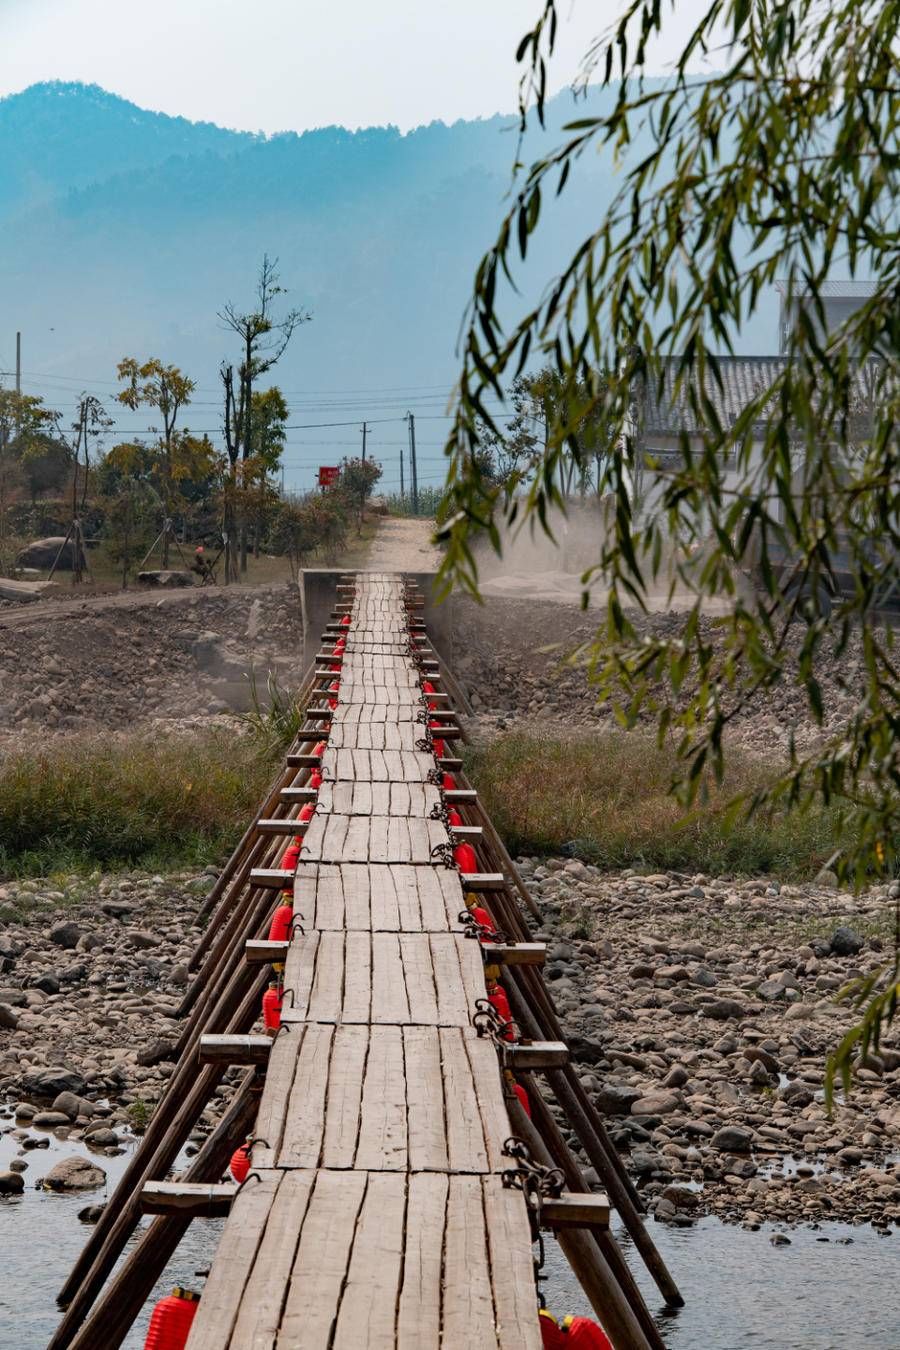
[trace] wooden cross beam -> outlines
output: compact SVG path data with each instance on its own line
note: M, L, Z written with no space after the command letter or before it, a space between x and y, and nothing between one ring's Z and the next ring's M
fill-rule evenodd
M262 1035L202 1034L199 1039L198 1055L200 1063L208 1063L253 1066L267 1063L271 1049L272 1042L270 1037Z
M289 753L286 757L286 763L289 768L311 768L319 766L321 762L321 756L307 753Z
M568 1228L579 1228L608 1229L610 1210L608 1197L601 1193L563 1192L559 1197L542 1199L540 1211L541 1226L553 1230Z
M275 835L305 835L309 822L286 818L282 819L276 818L259 819L256 823L256 827L260 833Z
M170 1215L176 1213L193 1217L227 1217L237 1189L235 1185L149 1181L144 1184L140 1196L141 1209L146 1213Z
M519 943L511 945L486 942L481 942L482 954L487 964L540 966L544 964L546 953L546 943Z
M252 939L245 942L245 958L248 964L283 964L287 958L290 943L286 941L272 941L260 939Z
M567 1045L560 1041L534 1041L525 1043L503 1044L502 1055L505 1066L515 1071L543 1070L563 1067L568 1063L569 1053Z
M312 787L306 786L290 786L280 790L279 795L281 799L287 802L315 802L318 797L318 790Z
M445 802L449 805L462 805L471 804L473 805L477 802L478 794L475 789L446 789L443 794Z
M502 873L460 873L460 881L464 890L479 893L504 890L508 884Z
M259 868L250 870L249 883L251 887L274 889L293 889L295 874L293 870Z

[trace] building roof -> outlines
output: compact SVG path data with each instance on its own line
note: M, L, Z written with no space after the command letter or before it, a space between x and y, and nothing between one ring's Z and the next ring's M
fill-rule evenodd
M844 280L827 280L820 284L819 291L820 296L827 298L864 299L875 295L878 289L877 282L846 279ZM789 283L785 280L777 280L774 284L781 296L785 299L789 292ZM807 288L794 288L794 299L804 298L812 292Z
M786 365L786 358L779 356L715 357L720 377L718 382L710 370L707 375L705 392L724 428L731 425L750 402L768 389ZM676 394L675 387L681 358L671 357L663 361L661 384L654 380L645 386L639 414L642 435L699 434L700 428L683 388ZM871 406L879 363L870 360L859 365L856 374L856 401L859 411Z
M712 374L708 374L706 392L723 426L732 424L750 401L770 385L785 365L784 358L772 356L720 357L716 362L721 378L721 387ZM684 391L676 395L675 386L678 370L678 358L669 358L663 364L661 389L656 382L646 386L641 413L643 433L676 434L681 431L697 433L698 426Z

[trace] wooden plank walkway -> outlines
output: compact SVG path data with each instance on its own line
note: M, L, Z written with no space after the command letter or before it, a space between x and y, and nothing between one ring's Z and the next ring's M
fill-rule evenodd
M426 717L399 577L365 574L358 578L348 626L328 631L346 638L333 711L315 813L306 830L292 895L296 923L284 965L281 1027L272 1044L251 1154L252 1172L235 1197L188 1342L190 1350L540 1350L530 1228L523 1194L502 1185L503 1143L510 1133L496 1048L471 1028L475 1002L486 994L480 945L465 937L459 915L465 907L459 875L440 858L450 839L443 821L430 815L439 802L433 754L422 749Z

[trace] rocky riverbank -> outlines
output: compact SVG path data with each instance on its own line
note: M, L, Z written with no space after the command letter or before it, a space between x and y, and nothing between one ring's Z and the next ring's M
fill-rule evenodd
M886 1232L900 1220L900 1036L896 1027L859 1071L853 1092L828 1115L822 1101L825 1058L854 1020L851 1007L835 1003L835 993L850 979L878 968L886 961L898 883L852 897L829 885L782 886L768 880L738 882L701 876L606 874L575 859L523 859L519 866L544 915L544 935L551 945L546 973L583 1079L657 1220L686 1225L705 1213L755 1226L767 1221L869 1221Z
M50 1139L87 1142L97 1166L86 1169L84 1157L63 1158L43 1180L52 1188L89 1191L104 1183L103 1157L120 1154L132 1134L142 1132L173 1068L166 1054L183 1025L173 1017L188 980L187 962L198 936L191 922L215 874L180 873L172 875L75 878L58 886L34 880L0 885L0 1135L18 1141L19 1153L0 1176L0 1193L16 1193L26 1185L30 1150L47 1146ZM206 1112L194 1136L195 1146L215 1120L216 1108ZM229 1097L231 1089L224 1084L217 1094L217 1106Z
M885 1232L900 1220L900 1039L895 1029L859 1074L852 1094L829 1118L821 1101L825 1056L852 1022L852 1010L833 999L846 980L882 965L889 942L896 883L852 897L829 885L800 886L666 874L604 873L578 860L521 859L522 874L541 907L550 950L546 973L583 1079L658 1220L687 1225L706 1213L753 1226L768 1221L868 1221ZM144 1126L173 1068L165 1053L181 1029L173 1015L189 978L186 965L198 934L192 920L215 874L208 872L6 883L0 890L0 1134L19 1146L0 1188L15 1191L27 1182L28 1152L49 1138L88 1141L98 1169ZM195 1147L232 1091L226 1081L194 1135ZM73 1167L58 1182L88 1188L103 1181Z

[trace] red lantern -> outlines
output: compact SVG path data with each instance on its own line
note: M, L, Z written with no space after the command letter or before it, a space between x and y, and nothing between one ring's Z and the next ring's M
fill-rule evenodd
M303 844L302 838L296 835L293 840L288 846L283 854L280 863L281 870L290 871L295 870L298 864Z
M520 1083L513 1083L513 1090L527 1117L531 1119L531 1108L529 1099L525 1089Z
M291 927L293 920L293 906L289 904L282 904L274 912L270 925L268 940L274 942L289 941L291 936Z
M429 694L436 692L435 687L431 681L426 680L422 682L422 689L424 693Z
M446 751L444 739L435 739L433 742L433 754L439 759L445 757Z
M339 662L333 662L329 668L331 673L340 673L342 669L342 664Z
M563 1334L556 1321L548 1311L540 1308L539 1315L543 1350L565 1350L566 1342Z
M562 1327L565 1335L564 1346L569 1347L574 1347L578 1350L613 1350L612 1344L598 1323L590 1319L568 1315L563 1320Z
M462 826L463 822L461 815L456 809L452 807L448 809L447 814L448 825L455 827Z
M501 1033L503 1039L509 1041L516 1040L515 1032L512 1023L512 1015L507 995L502 986L498 982L488 995L488 999L503 1022L507 1024L507 1029Z
M316 803L312 802L306 802L302 807L297 818L300 823L308 823L312 818L315 812L316 807Z
M327 747L327 742L323 739L316 743L312 752L313 756L321 758L324 754Z
M349 614L344 614L340 621L340 625L345 628L349 627L351 623L351 618Z
M464 842L459 844L454 848L453 855L454 860L462 873L474 873L478 871L477 857L474 850L470 844Z
M160 1300L153 1310L143 1350L184 1350L199 1306L199 1295L194 1292L175 1287L170 1295Z
M249 1173L251 1164L250 1149L251 1144L247 1143L238 1148L234 1153L230 1161L229 1169L234 1180L239 1184L243 1183Z
M456 781L453 775L448 772L444 772L441 785L444 790L456 790Z
M309 780L309 786L317 791L321 788L323 780L321 772L319 768L314 768L311 772Z
M281 1011L283 999L283 991L277 984L271 984L263 996L262 1004L263 1018L266 1031L276 1031L280 1028Z
M496 932L496 927L492 918L486 909L480 906L475 906L470 911L473 918L480 926L486 929L491 933Z

